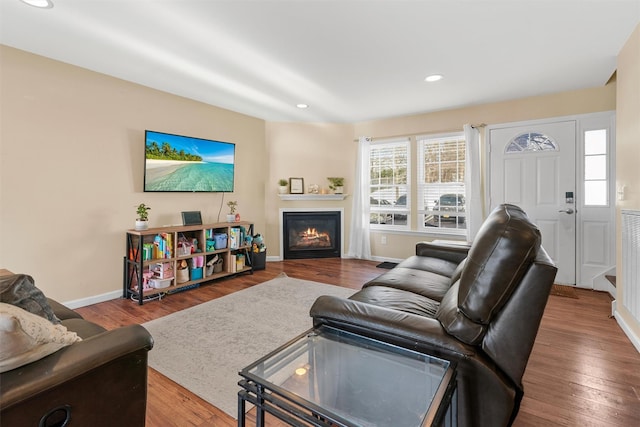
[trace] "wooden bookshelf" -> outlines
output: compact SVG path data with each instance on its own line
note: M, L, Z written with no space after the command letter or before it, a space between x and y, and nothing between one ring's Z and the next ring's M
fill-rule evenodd
M247 272L253 274L253 268L251 264L251 243L247 242L246 236L253 236L253 223L246 221L232 223L228 222L197 225L161 227L144 230L126 230L126 250L123 269L123 298L135 299L141 305L147 300L196 287L203 283L230 276ZM243 257L244 263L237 261ZM218 260L216 264L212 264L214 260Z

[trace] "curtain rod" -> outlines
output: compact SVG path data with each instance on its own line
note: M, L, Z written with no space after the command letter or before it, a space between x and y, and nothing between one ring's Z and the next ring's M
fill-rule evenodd
M386 136L381 136L371 137L372 140L376 139L380 140L381 139L388 139L409 137L432 134L439 134L448 133L459 132L463 129L450 129L446 130L438 130L426 132L427 131L421 132L417 132L409 134L390 135ZM471 124L471 127L476 129L483 128L488 125L484 123L480 123L478 124ZM352 141L359 142L359 138L356 138Z

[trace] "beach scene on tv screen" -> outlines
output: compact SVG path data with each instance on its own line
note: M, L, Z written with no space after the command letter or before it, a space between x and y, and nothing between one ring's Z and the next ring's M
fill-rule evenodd
M234 167L234 145L229 143L147 131L146 138L145 191L233 191Z

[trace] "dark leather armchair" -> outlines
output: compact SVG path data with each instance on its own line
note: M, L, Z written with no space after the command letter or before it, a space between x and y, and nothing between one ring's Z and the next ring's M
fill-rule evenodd
M348 299L325 296L318 298L310 310L315 326L325 324L457 362L458 422L460 426L509 426L516 417L523 394L522 379L557 270L542 247L539 230L516 205L501 205L490 214L470 247L436 245L428 243L417 244L417 255L405 260L392 270L364 285L363 289Z
M0 374L0 425L8 426L145 426L147 385L147 353L153 346L152 336L139 324L108 331L98 325L84 319L77 313L50 299L48 303L67 329L76 333L83 339L39 360Z

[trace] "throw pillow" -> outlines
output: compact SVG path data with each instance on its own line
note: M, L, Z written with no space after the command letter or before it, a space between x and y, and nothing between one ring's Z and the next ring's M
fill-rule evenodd
M0 276L0 302L13 305L43 317L54 323L60 323L60 319L57 318L42 291L37 288L32 277L25 274L12 274L14 275Z
M0 303L0 373L8 371L38 360L55 352L82 339L74 332L68 331L66 327L60 324L54 324L42 317L10 304Z

